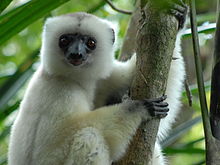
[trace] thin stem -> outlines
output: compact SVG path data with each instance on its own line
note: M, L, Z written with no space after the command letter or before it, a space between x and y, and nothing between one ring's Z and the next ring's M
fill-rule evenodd
M190 89L189 86L187 76L184 82L185 89L186 91L186 95L188 99L189 106L192 107L192 94Z
M196 69L196 73L198 86L200 102L202 116L204 129L204 132L206 140L207 142L210 138L211 139L209 118L207 104L205 92L203 76L202 67L200 56L199 42L198 38L198 34L196 20L196 13L195 4L195 0L190 0L190 18L192 34L193 46L194 52L194 56Z

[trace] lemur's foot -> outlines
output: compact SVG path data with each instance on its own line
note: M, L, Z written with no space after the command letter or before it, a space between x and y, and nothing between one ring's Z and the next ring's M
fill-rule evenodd
M146 99L144 100L144 104L146 108L149 112L152 117L163 118L167 116L169 110L168 105L168 103L163 101L168 97L166 95L158 98L152 99Z
M170 6L169 13L175 16L179 23L178 28L179 30L183 28L185 23L188 9L188 6L181 0L171 0L174 2L169 4Z

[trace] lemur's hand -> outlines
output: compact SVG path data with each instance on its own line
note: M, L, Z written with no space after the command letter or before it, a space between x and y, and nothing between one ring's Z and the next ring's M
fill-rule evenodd
M188 9L188 6L182 1L184 0L171 0L171 2L169 4L169 8L168 12L173 15L175 16L179 23L178 28L179 30L183 28L185 23Z
M167 116L167 112L169 111L168 104L169 103L163 101L167 98L167 97L166 95L158 98L150 99L146 99L144 100L144 104L146 108L146 110L147 108L149 112L152 117L163 118Z
M127 106L126 107L125 109L129 111L131 113L139 113L141 116L143 120L148 120L152 118L152 117L163 118L167 116L167 112L169 111L168 104L169 103L163 101L167 98L167 96L163 96L158 98L151 99L137 100L131 100L131 98L127 96L123 98L123 105Z

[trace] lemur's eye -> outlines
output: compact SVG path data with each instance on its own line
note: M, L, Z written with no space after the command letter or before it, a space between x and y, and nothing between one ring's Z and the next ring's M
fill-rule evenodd
M91 49L92 50L94 50L96 47L96 41L94 39L90 38L89 40L88 38L87 44L86 42L87 47Z
M66 36L61 36L59 40L59 46L61 47L65 47L69 45L70 41Z

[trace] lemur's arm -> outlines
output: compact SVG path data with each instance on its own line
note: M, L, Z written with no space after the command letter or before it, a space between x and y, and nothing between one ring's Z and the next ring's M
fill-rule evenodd
M105 105L109 105L119 103L122 101L122 97L126 92L129 88L131 84L135 71L136 59L136 55L134 54L129 60L125 62L121 62L116 60L114 61L113 70L111 74L107 79L101 80L98 82L95 99L94 103L96 108Z

